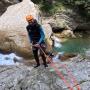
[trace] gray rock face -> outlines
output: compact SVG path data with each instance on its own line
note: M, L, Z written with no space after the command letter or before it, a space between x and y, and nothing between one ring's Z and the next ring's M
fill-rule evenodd
M0 15L1 15L6 11L7 7L13 4L15 4L19 2L19 0L0 0Z
M0 45L0 50L7 52L10 51L10 52L14 52L18 53L18 54L23 56L30 57L31 53L31 49L28 35L26 28L27 24L28 24L26 20L26 16L30 14L33 15L34 18L38 20L38 9L36 8L34 3L29 0L23 0L22 2L14 5L12 5L8 7L6 12L0 17L0 38L1 36L0 40L1 44ZM43 27L45 28L44 32L45 30L46 37L50 34L51 30L51 29L50 25L45 25L44 23Z
M0 38L1 36L0 40L1 44L0 45L0 50L6 51L17 52L20 54L24 55L22 56L28 55L26 56L30 57L31 51L30 42L29 44L29 39L26 29L27 24L26 19L26 15L30 14L34 16L37 20L38 13L37 9L36 9L34 4L29 0L23 0L22 2L14 5L11 5L11 6L7 8L7 10L0 18Z
M77 26L79 24L82 22L83 22L83 21L79 15L72 10L70 9L66 9L68 10L57 13L52 17L48 17L48 18L43 17L43 18L42 22L45 23L49 23L51 25L52 29L54 32L58 32L59 33L61 37L75 37L73 33L73 31Z
M74 31L76 33L80 32L79 33L81 32L83 34L87 34L88 35L89 34L90 36L90 22L86 23L85 23L78 25Z
M26 27L27 23L25 19L26 15L31 14L35 17L36 17L37 13L36 9L33 3L29 0L23 0L23 2L13 5L9 7L8 8L6 12L0 17L0 33L1 35L0 36L4 39L2 40L1 38L0 43L1 41L0 49L4 51L11 51L16 52L24 56L25 55L29 56L30 57L31 50L28 36L26 29Z
M18 65L14 66L0 66L0 90L69 90L66 85L62 80L55 70L50 64L49 67L45 69L42 65L36 69L32 68L34 67L28 66L28 67L24 65ZM73 88L75 88L72 90L78 90L76 89L77 83L74 83L71 77L67 75L69 73L64 67L60 66L66 64L67 68L71 71L72 75L74 75L75 78L80 86L81 89L79 90L89 90L90 86L90 62L87 58L87 60L82 60L82 57L80 56L76 56L78 57L73 58L68 62L64 62L56 63L54 64L62 74L67 81L68 79L68 81Z
M83 21L80 16L81 15L79 15L71 9L66 8L68 9L67 10L60 12L56 13L53 17L43 18L43 22L47 22L51 24L52 27L58 27L63 28L68 26L68 28L70 28L72 30L76 28L78 24L82 23L80 22L84 22Z

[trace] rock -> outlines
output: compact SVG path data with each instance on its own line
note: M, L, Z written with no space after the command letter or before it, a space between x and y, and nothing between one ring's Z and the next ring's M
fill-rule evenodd
M38 13L37 9L36 9L34 4L29 0L23 0L22 2L14 5L11 5L11 6L7 8L7 10L0 18L0 38L1 36L0 40L1 44L0 45L0 50L7 52L7 51L16 52L20 55L22 55L26 57L26 56L29 57L30 57L31 53L31 49L29 40L28 35L26 29L27 24L26 19L25 20L26 15L31 14L37 19Z
M90 36L90 23L84 23L79 25L74 29L74 33L78 33L78 32L83 34L87 34L85 35L89 34Z
M59 33L63 32L64 28L56 27L52 27L53 34L54 33Z
M89 90L90 86L90 82L88 81L83 81L81 85L81 89L84 90Z
M0 0L0 15L1 15L6 11L7 7L13 4L15 4L19 2L18 0Z
M7 52L15 52L20 55L24 57L28 57L30 58L32 54L31 55L31 50L28 34L26 28L27 24L26 17L26 15L30 14L33 15L34 18L38 20L39 15L38 14L38 9L36 9L37 7L29 0L23 0L22 2L11 6L7 8L7 11L0 17L0 35L3 40L1 38L0 43L1 42L0 46L0 50ZM51 32L51 28L49 24L43 24L43 26L45 29L46 38L49 37L52 31ZM1 35L2 34L3 32L3 35Z
M35 69L31 66L22 65L18 64L20 65L8 66L0 66L0 89L3 90L22 90L20 89L25 90L68 90L67 85L65 84L57 73L52 65L48 65L49 67L45 69L42 65L36 69ZM54 63L54 64L58 69L59 71L75 90L76 90L77 83L73 82L72 77L72 75L70 78L70 74L67 74L70 72L73 76L74 74L74 78L77 80L78 84L82 90L89 90L90 86L90 64L89 60L86 60L80 61L81 57L79 54L77 57L75 57L69 61ZM67 69L68 68L69 71L68 71L65 69L65 65ZM72 57L72 55L69 56Z
M27 15L31 13L36 19L37 17L37 15L38 11L36 9L34 4L29 0L23 0L23 2L13 5L9 7L8 8L6 12L0 17L0 35L3 39L0 40L1 44L0 45L0 49L6 52L9 51L13 52L17 52L17 54L18 54L25 57L30 57L31 55L31 49L28 36L26 29L26 27L27 23L25 18L26 16ZM4 35L1 36L2 32Z
M57 13L53 16L45 18L46 17L41 18L43 19L42 22L43 23L49 23L50 24L52 28L52 32L57 33L61 34L58 36L65 37L71 37L75 38L75 36L73 32L73 31L77 26L79 24L84 21L80 19L82 18L76 13L72 10L67 9L69 10L68 11L64 11Z
M60 37L67 37L76 38L76 37L73 32L74 31L68 30L64 30L61 34L60 32Z
M71 28L71 30L75 29L79 23L83 22L83 21L80 16L81 15L79 15L72 10L70 9L65 10L67 11L62 11L57 13L53 16L45 18L46 17L41 18L43 19L42 22L46 22L51 24L51 27L56 27L63 28L67 26L70 28Z
M89 50L85 52L85 58L89 60L90 60L90 50Z
M62 54L64 55L60 55L59 57L61 61L71 60L69 59L77 56L78 55L74 54Z
M42 25L44 29L44 32L46 36L46 38L50 38L50 36L52 33L52 29L50 25L46 23L43 23Z

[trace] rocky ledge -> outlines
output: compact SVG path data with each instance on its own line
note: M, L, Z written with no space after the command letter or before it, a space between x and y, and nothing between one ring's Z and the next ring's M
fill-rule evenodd
M31 64L31 66L27 66L23 64L19 65L11 66L0 66L0 90L69 90L65 84L56 72L53 67L49 64L49 65L50 66L45 69L42 64L41 66L37 68L33 68ZM69 61L59 62L61 63L55 64L58 68L58 69L63 75L70 83L73 88L75 88L72 90L76 90L76 88L77 84L75 84L70 80L73 79L68 77L68 73L65 69L65 68L60 66L63 64L66 64L67 68L70 69L71 73L74 75L78 82L78 85L80 85L81 90L89 90L90 88L90 58L84 59L86 58L82 58L79 54L78 56L73 58Z

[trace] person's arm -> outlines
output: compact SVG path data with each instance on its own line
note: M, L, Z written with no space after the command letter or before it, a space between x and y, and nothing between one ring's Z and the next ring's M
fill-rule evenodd
M30 42L31 44L32 42L32 37L31 39L32 36L30 32L29 34L29 27L26 27L28 34Z
M45 35L42 27L40 27L40 33L41 37L38 43L40 44L45 38Z

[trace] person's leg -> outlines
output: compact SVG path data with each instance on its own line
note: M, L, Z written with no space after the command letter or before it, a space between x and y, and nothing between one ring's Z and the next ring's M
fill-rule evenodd
M48 67L46 60L46 58L43 52L41 51L43 50L46 54L46 46L45 45L41 45L41 48L42 50L40 50L40 54L42 58L44 66L47 67Z
M41 66L40 65L38 54L38 48L34 47L33 48L33 54L37 64L35 67Z

